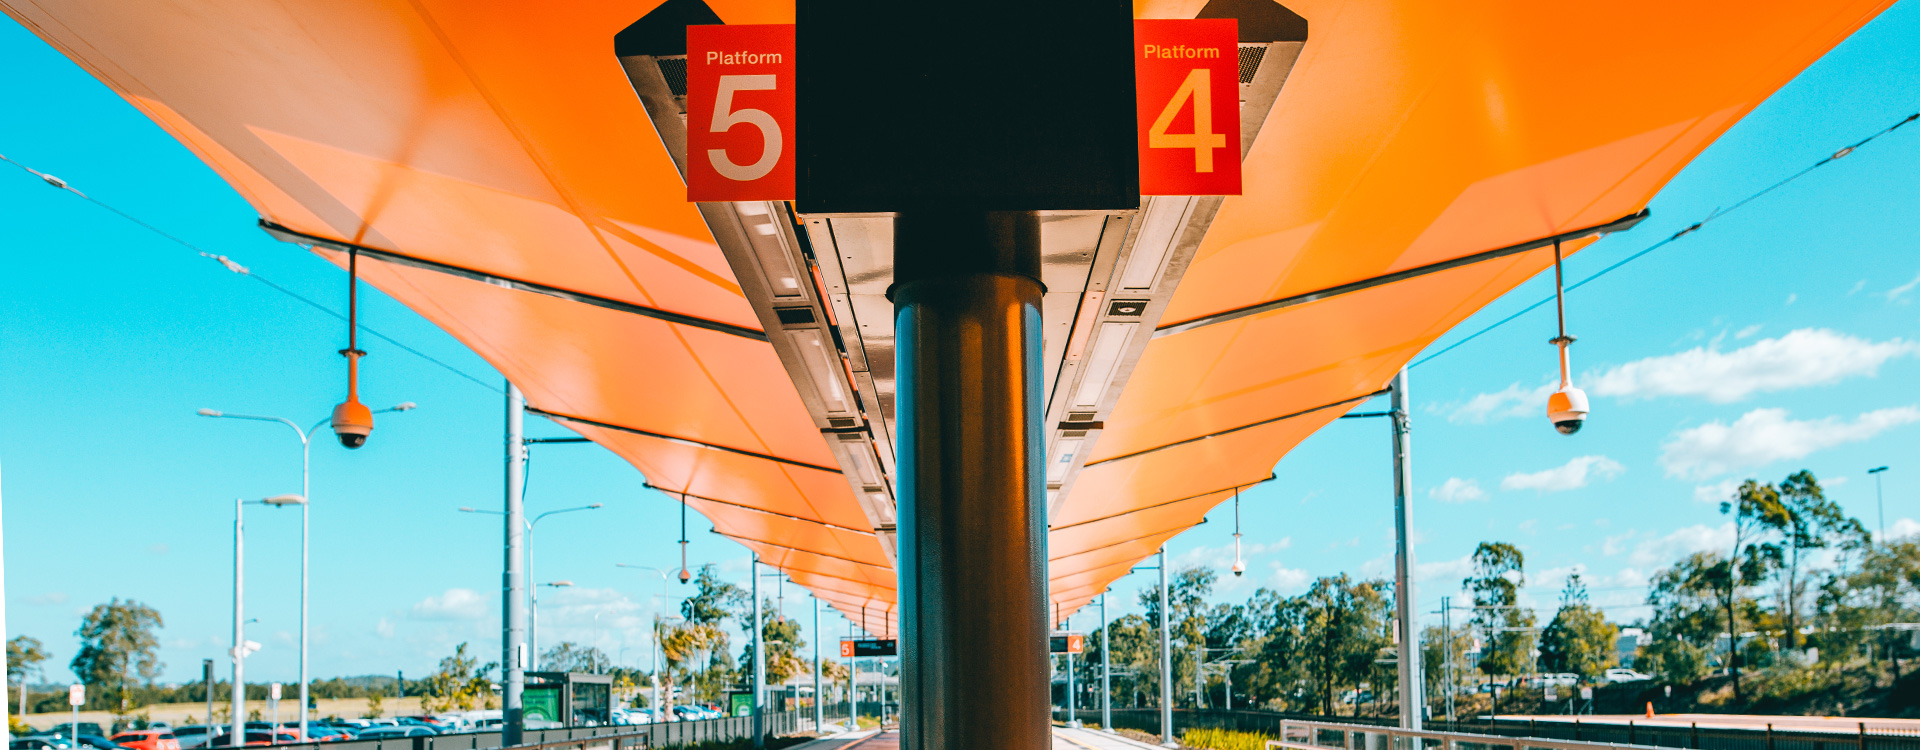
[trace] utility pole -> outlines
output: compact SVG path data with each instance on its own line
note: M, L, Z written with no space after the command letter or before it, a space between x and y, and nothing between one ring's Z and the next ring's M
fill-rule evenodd
M1417 732L1422 729L1424 694L1420 659L1419 634L1414 616L1413 552L1410 539L1410 498L1412 491L1410 446L1410 408L1408 398L1408 370L1403 367L1392 381L1391 398L1394 468L1395 546L1395 611L1400 637L1397 646L1397 673L1400 697L1399 727Z
M763 629L760 599L758 595L759 567L758 556L756 552L751 559L751 579L750 592L752 599L752 626L753 630L752 651L753 660L751 710L754 736L752 745L756 748L763 748L765 743L762 705L765 675L765 656L763 642Z
M1450 625L1450 597L1444 596L1441 599L1441 614L1444 637L1443 657L1444 661L1446 715L1450 732L1455 719L1455 710L1454 639Z
M815 597L813 606L814 664L814 697L813 701L815 730L819 731L824 725L824 711L821 673L822 669L822 648L823 632L820 627L820 600Z
M1108 631L1109 622L1106 609L1108 592L1103 591L1100 598L1101 638L1101 727L1103 732L1113 735L1111 708L1109 636Z
M519 389L509 381L506 394L505 453L505 480L503 592L503 698L502 745L511 747L523 743L524 719L523 693L527 660L526 572L523 567L526 525L522 493L526 445L523 438L524 399Z
M1178 744L1174 738L1172 715L1173 692L1170 635L1170 612L1171 606L1167 555L1164 543L1160 548L1158 568L1160 583L1159 621L1161 641L1160 646L1162 743L1164 747L1177 748Z
M1883 487L1881 475L1888 470L1888 465L1870 469L1868 473L1876 479L1876 499L1878 515L1879 533L1879 539L1883 544L1887 541L1886 536Z
M230 654L232 666L232 678L230 746L237 748L245 745L245 714L244 661L245 653L244 620L244 555L243 500L236 498L234 529L233 638L233 648ZM79 745L76 724L75 745Z

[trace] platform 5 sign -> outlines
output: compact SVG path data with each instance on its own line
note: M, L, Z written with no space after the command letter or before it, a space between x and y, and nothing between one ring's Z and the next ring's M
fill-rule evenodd
M777 25L687 26L687 177L690 201L788 200L795 196L795 33L793 24Z
M795 29L793 25L687 26L687 182L690 201L792 200L795 195ZM1237 195L1241 193L1237 23L1234 19L1147 19L1134 21L1135 74L1141 191L1143 195Z

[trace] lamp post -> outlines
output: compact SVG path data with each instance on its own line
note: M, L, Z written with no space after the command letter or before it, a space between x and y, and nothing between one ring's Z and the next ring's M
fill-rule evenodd
M1110 699L1111 694L1110 687L1111 668L1110 664L1108 627L1110 623L1107 617L1106 605L1109 591L1103 591L1100 598L1101 638L1101 727L1103 732L1113 735Z
M244 507L248 501L236 498L234 526L233 613L232 647L230 651L232 684L230 746L238 748L245 744L245 712L244 659L259 648L258 644L245 639L244 589ZM294 495L280 495L251 503L278 506L306 503L303 497Z
M1888 470L1888 465L1869 469L1868 473L1874 477L1876 482L1876 500L1879 519L1879 532L1880 538L1883 544L1886 540L1883 488L1881 475Z
M310 497L310 459L312 438L320 428L329 424L332 417L316 422L311 428L303 429L294 421L281 417L226 413L219 410L203 408L196 412L202 417L274 422L282 423L294 431L302 446L302 478L299 504L302 508L301 529L301 581L299 637L299 728L302 741L307 740L309 695L308 634L309 610L309 513L306 498ZM418 408L414 402L404 402L391 407L373 412L373 414L403 412ZM279 506L292 503L275 503Z
M572 512L599 509L603 507L602 502L550 511L539 514L526 523L522 544L525 562L521 577L530 579L532 575L533 551L533 531L540 521L551 516ZM571 586L571 582L559 581L539 584L529 588L530 605L529 644L527 659L527 670L537 670L539 657L537 632L538 626L538 590L540 586L556 587ZM506 512L464 507L457 508L458 512L505 516Z
M652 708L657 712L661 705L659 675L659 659L661 647L658 617L653 630L653 664L651 676L653 704ZM660 576L662 583L661 603L664 608L669 596L668 592L670 579L667 573L661 569L649 566L641 566L624 563L616 563L616 567L639 570L645 570L653 572Z

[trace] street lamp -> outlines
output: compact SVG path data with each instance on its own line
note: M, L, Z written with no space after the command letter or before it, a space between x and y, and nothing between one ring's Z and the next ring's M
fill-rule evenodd
M1876 489L1877 507L1879 518L1879 530L1882 543L1887 542L1884 518L1884 502L1882 480L1881 475L1888 470L1888 465L1869 469L1868 473L1876 479Z
M301 569L300 622L299 626L300 734L303 740L308 736L309 674L308 657L309 585L309 515L307 499L310 495L310 459L311 439L320 427L328 425L333 418L324 419L305 430L291 420L281 417L226 413L219 410L201 408L196 413L204 417L276 422L286 425L295 432L302 445L302 482L300 495L282 495L268 500L298 497L300 502L267 502L277 507L296 504L302 508L301 531ZM414 402L405 402L372 413L406 412L418 407Z
M652 645L653 665L651 674L652 692L652 704L650 708L658 712L663 704L661 699L659 677L659 660L661 645L659 618L657 618L653 630L653 641ZM662 581L661 603L664 607L669 596L670 578L665 571L655 567L634 565L625 563L616 563L616 567L629 569L650 571L656 573Z
M588 505L555 510L542 513L527 522L524 545L525 555L525 575L531 577L533 554L532 533L538 522L550 516L577 511L602 509L603 503L593 503ZM538 669L538 641L537 637L538 619L537 608L538 594L537 586L530 591L530 615L528 664L530 669ZM486 510L463 506L457 509L461 512L494 515L506 515L503 511ZM558 581L551 583L537 584L541 586L572 586L570 581Z

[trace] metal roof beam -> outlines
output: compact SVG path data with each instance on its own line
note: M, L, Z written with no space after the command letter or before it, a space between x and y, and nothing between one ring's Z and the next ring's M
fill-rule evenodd
M1495 249L1302 294L1247 306L1157 328L1152 337L1157 338L1286 308L1305 304L1410 279L1550 246L1560 242L1630 229L1651 215L1649 210L1644 208L1640 212L1605 223Z
M841 470L777 456L670 435L549 411L529 405L525 407L527 412L554 419L663 440L668 442L754 458L841 475Z
M1389 393L1391 389L1382 389L1374 392L1247 424L1170 443L1147 449L1088 463L1087 467L1124 460L1238 432L1330 409L1362 402L1375 397Z
M1276 480L1278 475L1270 475L1269 477L1250 483L1236 485L1129 510L1119 513L1056 527L1050 527L1048 531L1059 531L1119 518L1146 511L1178 504L1220 493L1237 490Z
M839 531L869 536L876 536L874 531L841 526L813 519L776 512L737 502L723 500L680 490L666 488L643 482L643 487L661 492L680 495L684 498L690 498L780 518L812 524Z
M765 342L769 340L765 332L745 327L562 288L536 282L508 277L391 251L300 232L262 218L257 224L272 237L284 242L359 254L398 265L450 275L493 285L642 316L667 322Z

